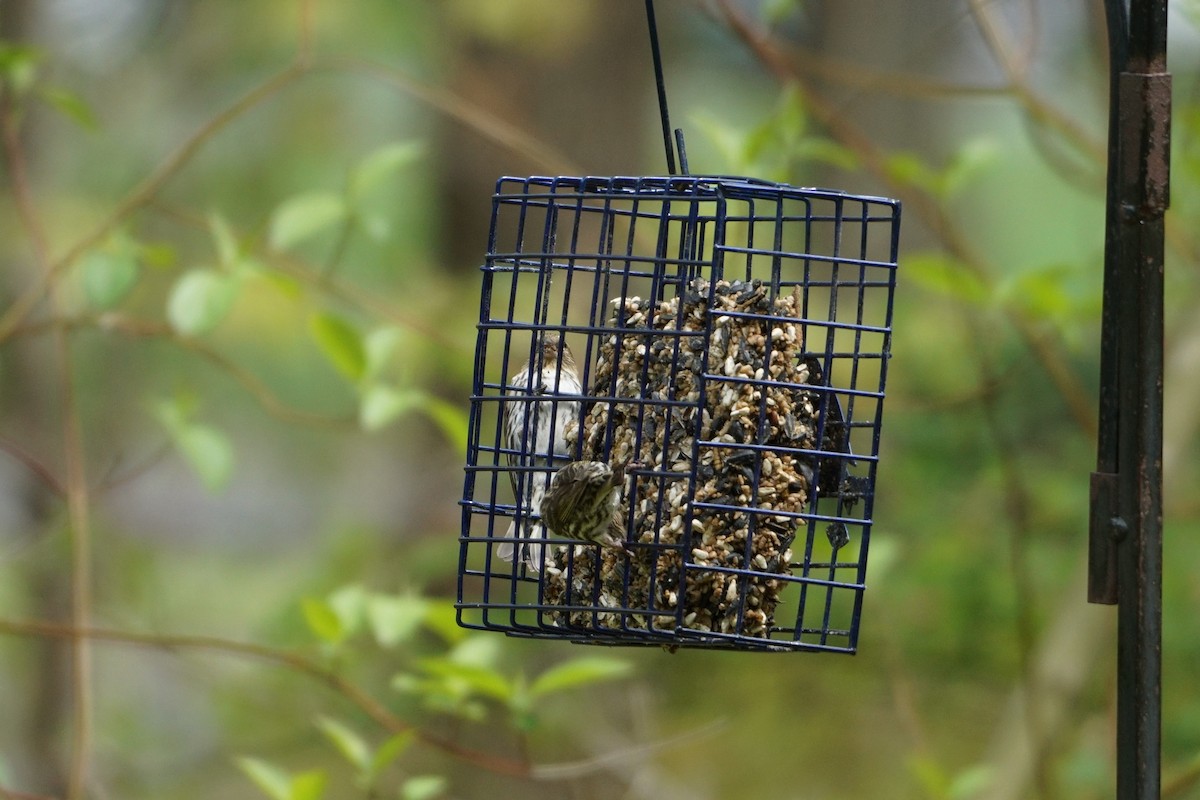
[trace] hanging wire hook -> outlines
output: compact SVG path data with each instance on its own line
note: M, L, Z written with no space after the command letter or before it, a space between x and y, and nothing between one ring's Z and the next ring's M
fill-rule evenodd
M646 0L645 4L660 113L668 173L673 176L677 174L675 148L672 142L672 130L670 122L662 63L653 0ZM678 147L679 157L683 175L689 175L682 129L675 129L674 134Z

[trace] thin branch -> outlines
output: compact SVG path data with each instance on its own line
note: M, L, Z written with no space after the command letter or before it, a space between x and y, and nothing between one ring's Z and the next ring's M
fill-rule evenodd
M332 416L293 407L286 403L257 375L198 339L180 334L166 323L133 318L117 313L110 312L97 316L82 316L53 318L22 326L13 332L13 336L33 336L62 329L69 330L89 327L102 332L116 333L133 338L165 340L199 356L214 365L242 386L268 414L289 423L347 429L354 427L355 421L352 416ZM0 438L0 450L7 449ZM128 479L123 476L119 483Z
M164 441L155 450L132 465L124 467L123 471L118 471L122 466L120 457L111 465L99 482L96 488L97 493L106 493L139 479L160 463L170 454L172 447L169 441Z
M1006 430L1001 419L999 393L986 393L979 398L984 422L999 461L1004 489L1003 510L1009 521L1009 554L1015 612L1015 629L1016 649L1024 692L1023 714L1026 734L1031 743L1042 740L1037 710L1041 704L1042 689L1034 660L1036 641L1036 596L1027 556L1029 534L1033 527L1031 495L1020 466L1016 444ZM964 319L975 354L981 382L987 385L997 385L998 374L986 342L987 337L977 318L964 312ZM1036 754L1032 767L1035 789L1038 797L1044 800L1053 796L1048 757L1044 749L1030 748Z
M728 26L780 82L795 85L803 94L807 106L816 118L837 140L857 154L867 169L916 212L952 255L986 286L994 286L994 279L983 258L949 217L940 201L932 195L897 180L888 168L885 154L873 141L841 115L827 99L799 78L785 55L768 34L755 28L741 11L728 0L716 0ZM1063 399L1078 427L1088 435L1093 433L1097 424L1091 398L1049 337L1021 309L1005 305L1002 311L1048 376Z
M274 268L331 297L394 324L412 331L455 353L466 354L473 352L473 346L449 335L444 327L436 327L409 315L382 298L379 293L366 290L328 275L323 275L321 270L295 257L283 252L259 252L259 256ZM189 210L156 201L152 204L153 209L172 221L201 230L206 229L208 224L204 217ZM247 239L246 233L234 227L234 231L240 240Z
M16 790L2 786L0 786L0 800L58 800L52 796L25 792Z
M64 328L55 328L54 339L59 387L62 394L61 422L66 470L65 492L68 511L71 547L70 572L72 622L78 628L87 627L91 611L91 520L82 428L74 382L71 342ZM6 92L0 100L0 126L5 160L11 180L14 201L41 275L51 290L51 301L56 313L61 315L65 306L61 286L52 282L53 267L49 258L48 238L37 212L26 170L26 158L10 96ZM90 759L93 718L91 643L76 638L72 648L73 737L67 795L70 800L84 797Z
M366 691L328 667L301 654L252 643L207 636L146 633L103 628L78 629L72 626L48 621L18 620L0 618L0 634L19 636L75 639L79 638L159 648L170 651L195 650L257 659L285 667L321 682L357 707L382 728L391 733L413 732L419 741L487 771L500 775L544 781L569 780L608 768L612 763L630 763L685 742L716 734L726 723L718 721L699 729L660 741L635 744L627 748L580 761L541 765L532 765L466 747L427 732L395 715Z
M66 489L61 482L48 467L8 438L0 436L0 450L6 453L20 463L44 485L47 489L60 498L66 498Z
M146 633L93 627L83 628L56 622L0 619L0 634L20 636L94 640L147 646L170 650L197 650L258 659L285 667L323 683L357 707L382 728L392 733L413 732L420 741L491 772L514 777L529 777L529 769L518 762L468 748L427 733L398 717L376 700L366 691L323 664L299 654L252 643L225 639L219 637Z
M83 254L102 241L128 217L151 201L166 183L180 171L210 139L236 119L292 83L307 71L307 65L299 60L252 89L205 123L128 193L104 219L80 239L62 256L49 264L32 286L19 296L0 318L0 343L7 340L50 289L55 280Z
M313 51L315 23L315 0L302 0L299 4L299 16L297 38L297 49L296 62L307 66L311 63Z
M284 421L302 425L317 425L338 428L352 428L355 422L351 416L336 417L295 408L284 403L266 383L254 373L198 339L180 334L165 323L140 320L109 312L96 320L97 330L115 332L129 337L166 340L205 359L238 382L259 404L269 414Z
M581 168L568 157L544 141L540 140L499 117L445 90L425 84L391 67L361 58L337 57L322 59L317 67L325 69L364 74L390 84L466 126L503 147L519 154L555 174L568 175L581 174Z
M580 778L619 765L623 774L627 774L640 763L662 751L679 746L685 743L716 735L727 726L727 720L719 719L697 729L655 742L633 744L625 748L578 761L532 767L531 777L541 780L554 780L559 781Z

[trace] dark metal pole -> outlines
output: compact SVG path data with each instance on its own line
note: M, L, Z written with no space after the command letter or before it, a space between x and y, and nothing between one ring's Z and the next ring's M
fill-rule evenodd
M1113 76L1111 99L1109 208L1107 221L1100 434L1097 472L1093 474L1089 598L1093 602L1118 602L1117 795L1119 800L1149 800L1160 797L1161 705L1162 455L1163 308L1164 215L1169 201L1170 76L1166 71L1166 0L1132 0L1125 17L1125 0L1107 0Z

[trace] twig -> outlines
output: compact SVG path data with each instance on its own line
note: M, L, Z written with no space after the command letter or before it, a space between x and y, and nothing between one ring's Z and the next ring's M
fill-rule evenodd
M494 773L517 777L528 777L529 769L518 762L467 748L424 732L396 716L364 690L327 667L300 654L251 643L224 639L219 637L146 633L93 627L86 628L46 621L0 619L0 634L102 641L149 646L170 650L199 650L255 658L289 668L323 683L355 705L382 728L392 733L413 731L420 741Z
M316 425L340 428L352 427L354 422L351 416L335 417L292 407L283 402L267 384L255 374L198 339L180 334L165 323L135 319L123 315L110 313L99 317L95 323L98 330L115 332L129 337L166 340L205 359L238 382L271 415L288 422L304 425Z
M66 490L62 483L49 468L14 442L0 435L0 450L6 453L24 466L31 473L48 489L60 498L65 498Z
M727 720L719 719L700 728L655 742L635 744L623 749L606 753L587 759L550 765L533 766L531 776L536 779L545 780L565 780L579 778L617 765L621 766L623 772L627 774L640 762L644 761L661 751L676 747L686 742L713 736L727 726Z
M309 67L302 61L298 60L252 89L203 125L127 194L107 216L57 260L50 262L37 281L18 297L0 319L0 343L6 341L49 290L57 277L74 263L80 256L99 243L130 215L147 204L171 178L175 176L214 135L240 116L290 84L306 72Z
M985 426L990 436L1000 464L1004 490L1003 508L1009 519L1009 554L1015 612L1016 649L1024 692L1023 712L1026 734L1030 742L1043 740L1037 714L1042 693L1034 660L1036 641L1036 596L1027 558L1028 539L1033 523L1031 510L1032 500L1019 463L1016 445L1005 429L1001 419L998 393L994 392L980 395L980 405ZM979 367L981 382L987 385L998 385L998 374L986 344L986 336L977 318L964 312L964 319ZM1035 789L1038 797L1046 800L1052 796L1048 759L1045 749L1030 747L1035 755L1032 768Z
M712 735L726 724L722 721L658 742L643 743L585 760L543 765L533 765L472 749L424 731L398 717L360 687L322 664L295 652L281 650L261 645L209 636L158 634L102 628L79 629L73 626L47 621L0 619L0 634L21 636L95 640L154 647L169 650L197 650L254 658L286 667L323 683L357 707L382 728L391 733L413 732L419 741L495 774L545 781L562 781L582 776L605 768L614 763L642 760L657 752L697 738Z
M524 156L532 162L554 173L565 175L581 174L580 167L555 148L478 106L467 102L454 94L422 83L395 69L361 58L336 57L320 60L318 68L364 74L390 84L506 148Z
M261 252L260 256L274 268L331 297L389 322L410 330L455 353L466 354L474 352L471 346L447 334L445 327L436 327L410 316L385 300L376 292L367 291L329 275L322 275L320 270L291 255L280 252ZM156 201L151 206L167 218L178 223L198 229L205 229L208 223L204 217L189 210ZM246 239L245 232L233 228L239 239Z
M62 394L61 419L66 474L65 491L68 510L71 547L70 573L72 621L76 628L87 627L91 609L91 545L90 514L82 429L73 380L71 342L64 327L53 331L59 386ZM7 93L0 100L0 112L4 154L12 185L14 201L43 279L51 288L51 301L56 314L62 315L65 304L60 286L52 283L53 272L45 230L37 213L26 171L25 156L10 97ZM90 643L78 638L72 646L73 740L67 794L68 800L77 800L84 796L91 751L92 721L92 673Z
M53 318L22 326L13 332L13 336L32 336L61 329L68 330L91 327L99 331L119 334L134 338L166 340L205 359L235 380L253 397L266 412L277 418L290 423L349 429L355 424L352 416L332 416L295 408L287 404L258 376L198 339L180 334L165 323L138 319L111 312L96 316L82 316ZM0 450L7 450L2 439L0 439ZM120 483L128 478L122 477Z
M1 786L0 787L0 800L57 800L57 798L47 795L37 794L24 792Z
M856 153L870 172L910 206L941 241L949 252L986 286L993 287L994 280L982 257L948 216L940 201L929 194L897 180L888 168L885 154L865 135L840 114L828 100L797 76L785 55L767 34L755 28L729 0L717 0L718 7L730 28L777 79L796 86L803 94L808 108L833 136ZM1078 427L1088 435L1093 433L1097 423L1090 396L1049 338L1020 308L1005 305L1002 311L1048 376L1065 402Z

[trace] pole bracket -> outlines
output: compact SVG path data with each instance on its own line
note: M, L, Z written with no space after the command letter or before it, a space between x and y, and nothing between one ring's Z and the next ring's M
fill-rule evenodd
M1169 205L1170 128L1171 112L1171 74L1163 72L1147 73L1125 71L1119 75L1120 152L1121 168L1120 173L1124 179L1120 191L1123 213L1139 221L1146 221L1162 217Z

